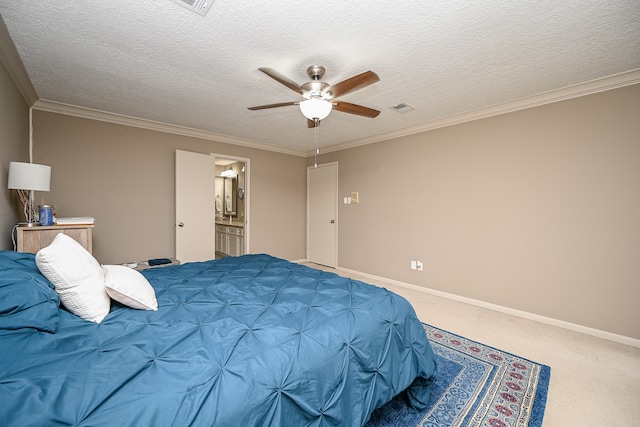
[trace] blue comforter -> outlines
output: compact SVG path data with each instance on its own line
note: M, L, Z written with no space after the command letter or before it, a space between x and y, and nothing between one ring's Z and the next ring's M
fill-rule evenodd
M428 401L431 381L436 369L433 353L411 305L403 298L384 289L265 255L250 255L148 270L143 273L154 287L159 305L159 311L139 311L113 303L111 312L100 325L83 320L59 307L50 283L39 274L32 255L0 251L0 347L0 425L7 426L363 426L373 410L405 390L413 405L422 406ZM17 290L30 295L16 295Z

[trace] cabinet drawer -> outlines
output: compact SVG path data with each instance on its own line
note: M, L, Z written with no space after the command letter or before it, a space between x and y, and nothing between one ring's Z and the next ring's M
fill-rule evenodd
M240 227L227 227L227 233L230 234L239 236L243 236L244 233L244 229Z

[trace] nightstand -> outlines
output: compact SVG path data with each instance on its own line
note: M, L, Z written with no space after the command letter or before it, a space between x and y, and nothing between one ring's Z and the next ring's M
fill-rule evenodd
M63 233L67 235L80 243L88 252L92 253L92 230L94 225L65 225L22 227L17 227L17 252L25 252L36 253L41 249L49 245L58 233Z

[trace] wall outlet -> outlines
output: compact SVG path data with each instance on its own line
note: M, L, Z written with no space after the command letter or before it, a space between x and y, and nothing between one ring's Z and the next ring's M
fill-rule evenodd
M411 268L412 270L423 271L423 265L422 261L415 260L411 260Z

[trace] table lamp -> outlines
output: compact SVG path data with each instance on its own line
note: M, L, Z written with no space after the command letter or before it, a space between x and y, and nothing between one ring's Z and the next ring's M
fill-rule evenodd
M26 222L26 226L30 227L35 225L34 191L50 191L50 186L51 166L30 163L16 162L10 162L9 168L8 189L17 189L21 201L23 205Z

